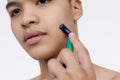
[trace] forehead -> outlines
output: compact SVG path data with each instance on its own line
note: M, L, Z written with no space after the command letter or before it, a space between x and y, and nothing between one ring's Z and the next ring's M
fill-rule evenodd
M9 1L31 1L29 0L6 0Z
M15 2L13 1L18 2L22 2L33 1L38 1L36 0L7 0L7 2Z
M8 2L6 6L6 9L10 8L10 7L19 5L24 2L34 2L38 0L7 0Z
M11 1L23 1L21 0L7 0L8 2ZM22 0L25 1L35 1L33 0ZM72 1L70 0L69 0L67 1Z
M35 2L39 0L7 0L8 2L6 6L6 9L10 8L12 6L16 6L22 4L20 3L29 2ZM65 0L67 1L72 1L70 0ZM56 0L56 1L57 1L58 0ZM64 0L63 0L63 1L64 1Z

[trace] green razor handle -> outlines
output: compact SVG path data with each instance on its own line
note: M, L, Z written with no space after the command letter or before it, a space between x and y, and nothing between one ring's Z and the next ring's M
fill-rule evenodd
M64 35L68 35L67 36L72 32L63 24L61 24L59 28L66 34ZM73 44L71 42L69 37L68 37L66 45L66 49L67 48L71 51L73 52L74 50Z
M73 52L74 50L73 44L71 42L69 38L68 38L67 42L66 47L67 48L71 51Z

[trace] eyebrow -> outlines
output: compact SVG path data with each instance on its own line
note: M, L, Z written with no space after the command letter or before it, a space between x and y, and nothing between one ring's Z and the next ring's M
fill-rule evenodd
M13 6L18 5L19 5L19 2L15 1L10 1L12 2L8 2L6 6L6 10L7 9Z

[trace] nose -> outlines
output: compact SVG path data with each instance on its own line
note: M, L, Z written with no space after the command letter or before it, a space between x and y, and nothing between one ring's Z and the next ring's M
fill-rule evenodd
M24 11L22 18L21 25L23 28L27 28L35 25L39 23L39 17L38 17L36 13L35 15L35 12L30 10L30 9L26 11Z

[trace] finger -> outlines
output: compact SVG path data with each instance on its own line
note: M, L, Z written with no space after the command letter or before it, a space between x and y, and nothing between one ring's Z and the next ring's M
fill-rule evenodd
M74 33L70 33L69 35L70 39L73 44L74 47L78 54L79 59L81 64L86 71L92 68L92 64L90 59L89 54L87 50L80 41Z
M64 49L62 49L59 54L57 58L57 59L61 64L65 64L66 66L66 68L76 68L79 64L77 60L76 60L74 55L71 51L66 48Z
M62 76L64 76L62 74L65 70L63 66L55 59L52 59L48 61L48 67L50 74L53 79L58 78L58 79Z

